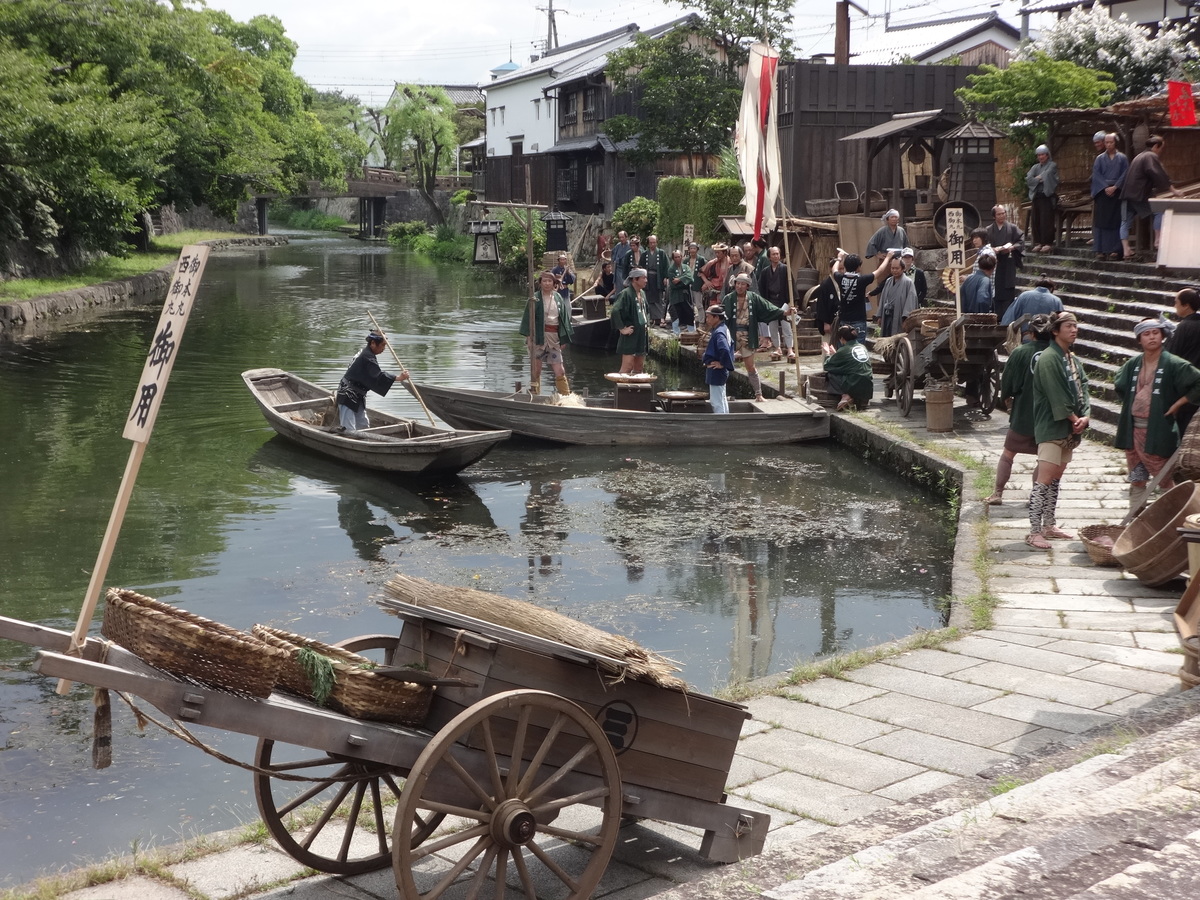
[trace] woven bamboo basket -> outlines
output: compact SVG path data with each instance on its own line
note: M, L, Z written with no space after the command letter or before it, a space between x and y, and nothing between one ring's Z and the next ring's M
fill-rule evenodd
M1121 535L1113 549L1113 555L1129 572L1146 584L1156 586L1168 582L1187 569L1187 545L1176 532L1187 516L1200 513L1200 485L1194 482L1185 482L1177 485L1141 512Z
M1200 416L1193 417L1180 441L1178 450L1179 454L1175 474L1177 479L1184 480L1200 480Z
M258 624L253 627L253 634L262 641L286 654L279 673L279 685L291 692L310 700L314 699L313 687L308 675L298 661L297 654L300 649L307 648L329 658L334 670L334 684L326 702L329 708L357 718L418 726L423 723L430 706L433 690L430 686L406 682L370 671L374 664L370 659L347 650L282 630Z
M148 663L171 674L211 686L259 697L267 697L274 688L281 664L286 654L251 635L132 591L113 588L107 592L102 634Z
M1112 548L1096 542L1096 538L1107 536L1115 542L1124 530L1124 526L1116 525L1089 525L1079 530L1079 535L1089 556L1095 565L1120 567L1121 563L1113 556Z

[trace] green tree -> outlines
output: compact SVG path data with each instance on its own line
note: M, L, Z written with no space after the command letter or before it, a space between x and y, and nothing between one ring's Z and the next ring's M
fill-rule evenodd
M647 165L669 151L687 154L691 174L695 175L695 155L716 153L722 145L728 144L740 104L741 84L713 55L692 45L694 35L687 29L677 29L656 39L638 33L632 45L611 54L606 73L615 91L629 91L635 96L635 115L619 115L609 119L605 126L609 135L617 141L636 140L635 146L623 153L636 165Z
M639 235L644 243L647 237L656 231L660 215L659 205L656 201L640 196L632 199L615 210L612 217L614 231L624 230L630 235Z
M388 122L384 140L388 156L396 160L410 159L416 187L428 206L436 224L442 224L445 220L434 196L439 168L451 157L457 141L453 119L455 108L446 91L439 86L407 84L398 85L394 96L386 110Z
M357 97L343 95L341 90L329 92L316 92L313 97L311 110L328 134L344 171L349 172L362 166L368 154L368 143L365 137L364 111Z
M748 59L750 45L758 40L765 40L782 53L784 60L792 57L793 43L789 36L792 29L794 0L668 0L673 4L689 9L699 10L700 18L697 28L699 33L710 39L723 58L727 73L732 76Z
M1182 77L1189 68L1194 68L1200 56L1196 46L1188 41L1187 31L1183 28L1164 27L1152 36L1149 28L1130 22L1123 14L1114 19L1106 7L1096 3L1091 9L1078 8L1042 31L1037 40L1023 46L1013 55L1016 60L1031 60L1041 53L1054 60L1069 61L1083 67L1108 73L1115 84L1110 101L1120 101L1153 94L1164 86L1168 79Z
M1105 72L1085 68L1067 60L1058 60L1039 52L1028 59L1014 62L1005 70L989 64L980 65L980 73L967 76L968 85L957 90L956 94L972 117L1007 128L1020 119L1024 113L1057 108L1092 108L1104 105L1116 90L1111 76Z

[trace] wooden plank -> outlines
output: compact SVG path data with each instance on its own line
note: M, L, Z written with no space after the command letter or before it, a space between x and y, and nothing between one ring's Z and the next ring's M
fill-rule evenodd
M295 401L273 405L276 412L283 413L301 410L318 408L333 404L333 396L322 397Z

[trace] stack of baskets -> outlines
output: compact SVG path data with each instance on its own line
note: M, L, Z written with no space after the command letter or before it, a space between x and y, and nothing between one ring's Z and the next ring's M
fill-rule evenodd
M279 670L279 687L310 700L320 700L334 710L358 718L420 726L428 713L432 697L432 688L428 685L406 682L373 672L374 664L370 659L338 647L260 624L253 627L254 636L284 654L285 658ZM326 699L318 697L311 676L300 660L300 650L310 650L324 658L332 669L333 683Z
M287 654L251 635L129 590L112 588L107 592L102 634L150 664L171 674L207 685L258 697L267 697L274 688L280 668Z
M1177 485L1145 509L1123 532L1113 548L1113 555L1119 563L1147 585L1158 586L1174 579L1187 569L1188 561L1187 545L1177 531L1187 517L1200 513L1200 485L1195 482L1185 482Z

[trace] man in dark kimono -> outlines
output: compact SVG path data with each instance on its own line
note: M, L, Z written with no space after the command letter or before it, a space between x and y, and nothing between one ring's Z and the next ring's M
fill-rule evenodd
M1020 229L1015 225L1007 221L1007 211L1004 206L997 204L993 209L994 222L986 228L988 244L996 252L997 262L994 277L994 312L1001 317L1016 297L1016 270L1022 265L1022 257L1024 250L1023 240Z
M336 401L340 424L346 433L369 427L365 404L367 391L374 391L382 396L387 394L395 381L408 379L408 372L402 372L397 376L382 371L376 359L386 346L386 339L380 334L372 332L367 335L366 345L354 358L340 381L336 394Z
M668 274L670 259L664 250L659 248L657 236L652 234L648 238L648 244L642 266L647 270L647 282L645 290L648 314L652 322L659 326L665 326L668 318L668 301L669 295Z

